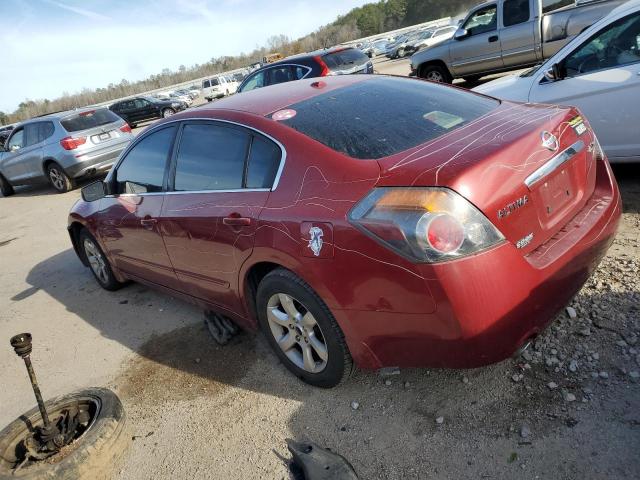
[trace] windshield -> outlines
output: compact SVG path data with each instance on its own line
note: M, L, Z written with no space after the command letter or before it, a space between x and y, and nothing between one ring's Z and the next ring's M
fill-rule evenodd
M499 105L499 101L431 83L388 77L379 77L333 91L289 106L296 114L282 123L320 142L336 151L357 159L376 159L388 156L407 150L452 131L489 112Z

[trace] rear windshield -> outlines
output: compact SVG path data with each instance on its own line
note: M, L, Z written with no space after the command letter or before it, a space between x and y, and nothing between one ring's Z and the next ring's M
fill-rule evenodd
M350 69L367 63L369 60L368 56L361 51L356 49L346 49L334 53L330 53L323 56L323 61L325 62L329 69L336 71L343 69Z
M89 129L111 123L121 120L119 116L107 109L97 109L99 110L82 112L64 118L61 122L62 126L69 132L75 132Z
M454 130L490 112L499 105L498 101L453 88L419 80L388 77L377 77L314 97L288 107L296 115L281 122L339 152L358 159L378 159L410 149Z

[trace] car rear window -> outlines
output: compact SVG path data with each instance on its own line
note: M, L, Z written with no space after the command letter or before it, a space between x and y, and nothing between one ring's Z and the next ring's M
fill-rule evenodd
M62 126L69 132L75 132L89 129L115 122L120 120L120 117L108 109L100 109L96 110L82 112L68 116L61 120Z
M420 80L385 77L378 77L313 97L288 107L286 116L275 114L282 123L337 151L357 159L378 159L410 149L454 130L490 112L499 105L499 101L453 88Z
M371 59L361 51L356 49L347 49L327 54L322 57L329 69L336 71L343 69L350 69L356 66L362 65L366 63Z

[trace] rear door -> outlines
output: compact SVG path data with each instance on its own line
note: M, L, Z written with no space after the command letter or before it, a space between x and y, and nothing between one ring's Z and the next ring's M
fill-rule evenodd
M38 123L30 123L19 128L15 129L8 141L7 145L9 149L5 156L2 169L5 176L9 181L20 182L27 182L35 177L43 177L42 162L42 145L39 140L39 128Z
M179 286L165 247L159 227L159 219L164 199L168 160L171 155L177 126L173 125L152 132L144 136L131 148L119 164L113 174L115 194L104 198L101 205L102 209L98 232L111 258L119 269L134 277L177 290Z
M640 43L640 12L636 12L607 25L559 61L566 71L567 77L559 81L549 82L543 79L535 83L530 94L530 101L577 106L586 117L594 129L602 146L611 160L640 159L640 137L637 133L640 122Z
M535 30L537 26L537 20L531 6L531 0L505 0L502 5L502 9L500 38L504 67L519 66L537 62L535 35Z
M453 41L450 45L451 66L455 75L460 76L495 70L502 68L503 64L498 26L498 13L497 4L494 3L480 8L472 12L462 27L468 32L468 36Z
M233 311L242 311L238 294L239 270L252 251L258 218L269 196L282 156L280 148L271 140L249 129L216 121L188 121L183 124L170 182L174 190L168 193L162 211L162 229L167 250L183 290L192 295Z

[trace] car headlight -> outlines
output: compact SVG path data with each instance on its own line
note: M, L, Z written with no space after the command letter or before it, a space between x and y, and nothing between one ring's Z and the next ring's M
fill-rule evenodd
M473 205L463 197L450 189L438 187L420 187L404 188L385 187L374 189L352 209L349 215L350 222L382 244L412 261L428 263L434 263L461 258L486 249L504 240L503 236L489 220Z
M174 102L170 105L175 108L179 108L183 106L183 103L178 102Z

